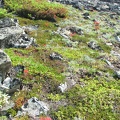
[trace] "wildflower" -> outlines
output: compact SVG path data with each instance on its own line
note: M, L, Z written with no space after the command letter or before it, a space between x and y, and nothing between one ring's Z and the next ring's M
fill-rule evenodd
M40 117L40 120L53 120L49 117Z
M72 37L75 36L76 33L70 33L71 38Z
M28 75L28 71L29 72L26 68L24 71L24 75Z
M95 29L96 30L100 29L99 28L99 22L95 20L93 20Z

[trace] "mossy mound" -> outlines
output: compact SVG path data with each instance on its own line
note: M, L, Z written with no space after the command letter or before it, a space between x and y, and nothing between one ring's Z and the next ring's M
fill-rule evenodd
M19 0L21 1L17 0L5 0L5 8L10 12L14 12L20 16L32 19L46 19L51 21L55 21L56 18L54 17L60 17L64 18L67 14L67 10L63 5L56 3L49 3L48 1L44 0Z

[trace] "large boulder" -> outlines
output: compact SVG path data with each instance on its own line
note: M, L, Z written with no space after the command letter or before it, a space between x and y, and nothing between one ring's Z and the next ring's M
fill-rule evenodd
M4 51L0 49L0 83L5 79L5 75L11 67L11 61L9 57Z
M5 18L4 18L0 20L0 48L11 48L9 47L24 48L31 46L29 45L34 45L35 41L35 39L31 38L25 33L23 28L19 26L18 21L17 19Z

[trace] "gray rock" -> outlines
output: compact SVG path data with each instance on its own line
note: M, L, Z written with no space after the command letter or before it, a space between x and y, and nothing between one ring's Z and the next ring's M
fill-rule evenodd
M0 90L1 90L7 93L13 93L17 91L19 88L20 90L21 85L21 81L20 80L15 78L13 79L9 77L7 77L0 85Z
M61 2L59 3L71 5L76 8L80 10L82 10L83 7L85 10L89 10L90 11L94 9L98 10L99 11L112 11L118 13L116 12L120 11L120 0L50 0L51 2L54 1Z
M119 78L120 78L120 71L115 71L116 76Z
M22 28L25 30L31 31L38 30L39 25L30 25L28 26L23 26Z
M19 26L17 20L15 19L13 20L9 18L3 18L5 19L1 19L0 22L0 29L1 27L0 32L0 48L8 48L12 47L19 48L25 48L30 46L31 45L35 45L34 42L35 44L35 39L31 38L26 34L25 35L24 29Z
M40 114L47 114L48 110L49 112L49 108L48 104L44 103L46 102L40 101L35 97L31 97L33 98L29 99L27 103L26 103L22 106L20 111L18 111L17 116L21 116L27 114L32 117L34 118L40 116Z
M0 0L0 8L3 7L4 3L4 1L2 0Z
M117 56L120 60L120 53L117 52L119 51L113 51L112 49L111 54L115 56Z
M116 36L115 38L119 43L120 41L120 37L118 36Z
M82 118L74 117L74 120L84 120Z
M0 49L0 81L1 79L0 84L5 78L5 76L9 69L10 69L11 65L11 61L9 57L4 51Z
M63 93L74 86L76 83L71 74L70 76L66 76L66 82L65 83L61 83L58 87L59 90Z
M109 10L109 6L105 4L101 6L101 9L102 11Z
M83 33L82 29L79 27L70 27L67 29L69 29L71 33L75 33L79 35L82 35Z
M53 54L49 54L51 55L49 56L51 60L63 60L63 57L59 54L55 52L51 53Z
M12 26L16 26L16 22L15 24L14 19L8 18L2 18L4 19L0 19L0 28L11 27Z
M90 47L92 49L97 50L101 50L100 46L98 45L97 44L95 41L91 41L88 43L88 47Z
M110 61L106 60L105 60L108 65L112 68L114 68L114 67L111 63Z
M58 28L57 32L55 33L59 34L66 39L70 39L71 35L70 37L70 34L75 34L82 35L83 33L82 29L78 26L68 26L64 28Z
M67 89L67 82L63 83L65 84L61 83L58 87L58 88L63 94Z

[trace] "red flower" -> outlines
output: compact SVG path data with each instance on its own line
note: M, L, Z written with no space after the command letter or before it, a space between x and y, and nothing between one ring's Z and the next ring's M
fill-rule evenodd
M46 45L47 44L42 45L45 47Z
M94 22L95 25L99 25L99 22L97 21Z
M28 75L28 71L29 72L26 68L24 71L24 75Z
M76 33L70 33L71 38L72 37L75 36Z
M49 117L40 117L40 120L53 120Z

